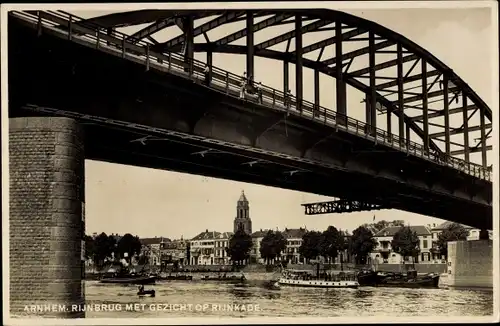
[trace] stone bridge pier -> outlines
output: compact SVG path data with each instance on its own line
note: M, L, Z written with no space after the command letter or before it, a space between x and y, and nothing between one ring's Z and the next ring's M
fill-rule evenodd
M84 303L84 286L83 282L84 264L84 236L85 232L84 211L85 192L83 130L75 120L66 118L42 117L9 118L9 161L10 195L9 201L10 313L14 316L26 316L73 318L85 317L85 312L73 311L72 306L77 306Z

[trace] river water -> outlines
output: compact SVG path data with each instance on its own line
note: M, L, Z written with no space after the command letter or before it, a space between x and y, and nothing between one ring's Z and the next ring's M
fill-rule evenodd
M400 316L440 317L451 316L487 316L493 314L493 291L446 289L447 288L429 289L381 288L363 287L356 289L319 289L283 287L279 289L266 288L265 275L253 275L247 282L239 284L228 284L206 281L161 281L156 284L146 286L146 289L155 288L156 297L137 297L137 286L102 284L95 281L86 281L85 291L87 307L95 310L86 312L86 318L127 318L136 317L140 318L157 317L161 318L184 317L305 317ZM115 311L102 311L103 307ZM101 311L96 311L100 306Z

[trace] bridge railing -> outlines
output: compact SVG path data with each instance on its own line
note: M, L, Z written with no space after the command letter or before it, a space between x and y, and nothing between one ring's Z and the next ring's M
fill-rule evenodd
M181 76L222 93L234 97L239 97L245 101L264 106L284 113L288 115L299 116L370 140L378 144L394 148L411 155L417 156L441 165L451 167L478 178L491 181L491 169L431 150L426 150L423 145L402 138L386 131L313 103L304 99L298 100L295 96L259 83L257 88L257 81L253 81L252 85L242 77L214 66L210 67L208 82L205 73L206 63L193 59L187 59L182 54L172 53L159 53L150 49L151 44L117 31L108 34L105 28L69 13L58 11L28 11L22 12L16 11L11 13L24 20L32 23L40 35L45 28L59 34L71 41L96 48L108 53L145 65L147 70L153 67L158 70Z

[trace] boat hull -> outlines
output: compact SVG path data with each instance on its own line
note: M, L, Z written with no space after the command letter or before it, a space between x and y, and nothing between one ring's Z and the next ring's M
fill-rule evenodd
M418 279L414 280L393 280L387 279L382 281L381 283L377 284L377 286L382 287L392 287L415 288L439 288L439 275L431 277Z
M232 277L223 278L213 277L207 278L205 277L200 279L203 281L208 281L227 282L242 282L246 280L246 278L242 277L238 277L230 278Z
M418 277L413 280L404 279L400 274L393 274L397 277L391 277L394 275L382 275L376 272L365 272L359 274L357 278L360 286L390 287L418 288L435 288L439 287L439 275L428 276Z
M155 290L146 290L144 291L140 291L136 294L139 296L148 296L155 297Z
M297 280L283 279L283 278L278 281L279 286L307 287L314 288L358 288L360 284L356 281L333 281L311 280Z
M148 277L144 277L128 278L113 278L101 279L100 283L113 284L154 284L156 280L156 277L152 276Z
M176 280L183 281L189 281L193 280L193 277L191 276L167 276L165 277L159 277L159 280L165 280L172 281Z

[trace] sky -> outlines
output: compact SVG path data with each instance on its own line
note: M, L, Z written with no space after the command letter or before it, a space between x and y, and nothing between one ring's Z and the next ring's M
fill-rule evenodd
M236 203L243 189L250 202L250 215L253 225L253 230L295 228L304 227L308 229L325 230L330 224L340 229L352 231L361 224L373 221L401 219L412 225L440 224L443 220L396 210L388 210L309 216L304 215L302 203L330 200L332 198L282 189L171 172L86 160L86 232L90 234L94 232L119 233L130 233L143 237L191 238L207 229L221 232L233 230L233 221L236 214ZM471 86L490 107L493 100L491 88L491 34L490 12L485 9L383 9L344 10L357 16L374 21L403 35L428 50L452 69ZM282 88L282 64L265 59L255 58L255 79L266 85L277 88ZM245 69L244 56L214 54L213 65L240 75ZM348 89L348 115L364 121L364 109L360 101L363 97L359 92ZM321 106L334 107L334 79L324 77L321 81ZM307 100L313 101L312 72L305 70L304 95ZM228 34L244 26L240 24L230 30L219 28L208 36L213 40ZM182 33L174 28L154 37L160 42ZM101 15L109 12L72 11L75 15L85 18ZM255 43L275 36L274 31L272 35L255 34ZM144 26L143 25L120 30L130 35ZM304 37L304 46L316 42L313 34L310 38ZM471 155L471 160L480 163L480 153ZM290 73L292 93L294 88L294 75L292 67ZM204 54L196 54L196 59L205 60ZM380 122L380 127L385 128L385 117ZM244 38L234 44L244 45ZM488 152L490 165L492 153ZM461 122L452 120L452 125ZM195 42L202 41L196 37Z

